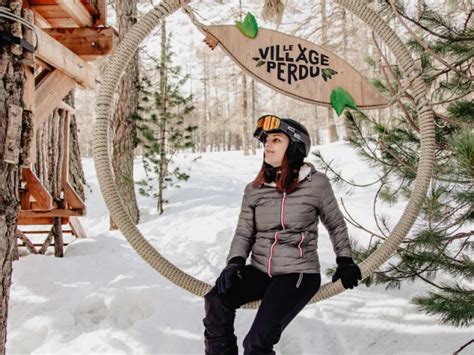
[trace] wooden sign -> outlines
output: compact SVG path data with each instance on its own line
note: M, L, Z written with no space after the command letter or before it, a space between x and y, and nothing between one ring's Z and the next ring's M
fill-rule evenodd
M268 29L259 28L257 35L254 39L244 36L235 25L218 25L216 26L205 26L206 37L205 41L213 48L218 44L243 70L256 79L275 90L283 94L309 103L330 106L330 96L333 89L340 87L350 93L359 108L370 109L388 106L388 101L348 63L336 55L324 48L305 40Z

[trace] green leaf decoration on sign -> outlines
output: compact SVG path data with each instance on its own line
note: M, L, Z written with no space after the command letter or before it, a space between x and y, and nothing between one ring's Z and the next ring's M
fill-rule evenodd
M248 12L243 22L237 21L236 20L236 25L240 32L244 35L252 39L256 37L258 32L258 25L256 20L254 16L249 12Z
M322 76L325 82L333 76L331 75L337 74L337 71L334 70L330 68L324 68L326 69L322 69Z
M353 98L350 93L341 87L336 87L338 88L333 89L330 96L330 101L332 106L336 112L339 117L346 107L348 107L356 110L357 106Z
M265 64L265 61L259 61L256 65L256 67L259 67Z

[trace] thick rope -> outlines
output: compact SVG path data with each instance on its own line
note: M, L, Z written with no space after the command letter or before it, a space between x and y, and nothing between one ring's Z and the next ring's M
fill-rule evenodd
M127 213L119 196L113 175L108 148L108 127L111 114L112 99L122 73L141 42L163 18L183 6L189 11L188 4L190 0L170 0L163 2L132 27L109 60L96 102L96 118L93 147L95 167L102 194L112 217L128 241L141 257L163 276L178 286L198 296L205 296L211 286L183 272L157 252L143 236ZM421 142L420 160L413 192L401 218L388 238L376 251L360 264L361 271L364 278L373 272L393 254L412 226L418 214L422 201L426 194L432 171L435 144L433 115L426 94L426 88L420 76L420 72L415 66L414 62L406 48L397 36L383 21L377 14L360 1L333 0L359 17L373 29L388 46L397 59L407 78L411 81L419 118ZM335 284L330 283L323 285L316 295L311 299L310 304L337 294L345 290L339 280ZM257 308L260 302L250 302L243 308Z
M357 0L334 0L334 2L344 7L353 13L373 29L376 34L385 42L400 65L406 77L412 82L411 86L413 90L419 120L421 140L420 157L414 188L409 201L399 221L382 245L360 264L359 264L364 279L379 268L396 250L411 228L417 217L423 200L426 194L432 174L435 146L435 129L433 115L430 104L427 98L427 90L419 71L406 47L390 27L371 9L362 2ZM342 283L339 281L335 284L330 283L323 285L316 295L309 302L316 302L327 298L343 290Z
M127 240L140 256L162 275L177 285L197 295L202 296L208 291L209 285L191 276L186 274L158 253L154 248L143 236L125 210L113 178L113 173L108 148L108 128L111 111L112 99L121 75L140 44L162 19L179 9L184 2L188 4L189 0L164 1L157 7L143 17L140 22L134 25L124 38L108 62L96 101L96 117L93 149L95 166L100 187L111 216Z

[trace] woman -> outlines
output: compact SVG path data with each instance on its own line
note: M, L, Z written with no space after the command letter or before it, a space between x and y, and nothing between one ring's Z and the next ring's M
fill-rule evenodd
M209 355L239 354L234 329L235 309L251 301L262 300L257 314L249 332L243 342L245 354L275 354L273 347L279 340L282 332L290 322L304 307L319 289L321 281L320 268L317 251L318 219L322 221L329 234L336 255L337 269L333 277L333 283L340 278L345 288L353 288L361 278L360 268L352 261L352 252L343 215L339 209L328 178L303 160L309 153L311 144L308 131L303 125L291 119L267 115L259 118L254 136L264 143L264 162L255 180L245 187L239 220L227 259L227 265L216 280L216 284L205 296L205 353ZM244 265L250 253L250 264Z

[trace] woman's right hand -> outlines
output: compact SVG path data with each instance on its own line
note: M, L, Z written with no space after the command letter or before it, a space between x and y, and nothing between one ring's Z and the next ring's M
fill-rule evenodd
M244 267L246 261L242 259L244 258L239 258L239 260L235 260L231 259L229 263L222 271L219 277L217 278L216 283L217 289L219 294L226 294L231 287L235 277L242 279L241 271Z

